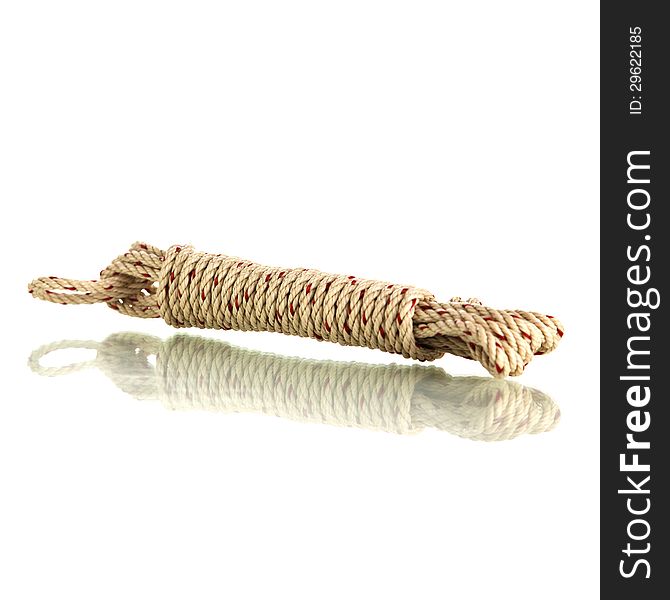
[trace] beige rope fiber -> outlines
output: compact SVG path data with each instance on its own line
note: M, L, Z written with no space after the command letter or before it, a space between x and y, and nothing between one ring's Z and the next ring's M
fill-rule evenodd
M47 345L35 350L28 361L32 369L41 375L54 376L78 371L78 364L52 368L43 364L46 354L65 349L96 349L95 359L80 363L80 368L97 367L125 392L140 400L157 400L170 409L197 409L224 412L251 412L279 416L293 420L411 434L430 427L470 439L491 441L511 439L525 433L539 433L551 430L561 417L558 407L546 394L513 382L482 377L451 377L438 367L417 365L373 365L291 358L239 348L224 342L183 334L165 340L141 334L121 333L111 335L102 342L65 341Z
M455 297L448 303L437 302L432 294L422 289L349 276L333 275L309 269L285 269L265 266L234 257L199 252L188 246L171 246L167 252L143 243L136 243L101 272L99 280L85 281L44 276L31 282L28 289L34 297L62 304L106 303L111 308L127 315L146 318L162 317L171 326L279 332L349 345L375 348L420 360L435 360L446 352L479 361L495 378L521 374L534 355L545 354L555 349L564 332L561 324L554 316L518 310L497 310L484 306L474 298L464 302Z

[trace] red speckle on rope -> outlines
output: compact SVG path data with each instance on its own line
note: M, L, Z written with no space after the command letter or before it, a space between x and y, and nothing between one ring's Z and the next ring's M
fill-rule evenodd
M140 244L139 247L144 250L147 250L148 248L146 244Z
M110 296L103 298L102 300L103 302L107 302L113 300L113 297L108 297Z
M551 315L546 315L547 318L551 319L555 319L555 317Z
M205 292L204 288L201 292L201 299L204 301L206 298Z
M324 325L327 331L328 332L330 333L331 332L331 328L327 321L324 321Z
M218 286L219 280L218 281L218 276L215 276L213 282L214 287Z
M109 285L102 288L105 290L109 290L113 289L114 286L113 285Z
M289 303L291 304L289 306L291 315L293 316L295 313L293 305L293 303Z
M77 288L72 286L68 286L70 287L64 287L65 290L72 291L77 291Z
M245 290L244 295L245 301L248 301L249 300L249 296L248 291Z
M346 333L350 335L351 334L351 330L348 324L345 321L344 328Z
M408 292L408 288L404 288L401 290L401 294L404 294L402 295L406 294L407 290Z
M564 333L562 330L557 328L557 332L559 336L559 337L563 337Z
M285 274L285 272L283 271L281 272L280 272L278 276L279 278L283 278Z
M305 292L307 294L309 294L311 290L311 283L310 283L306 285Z
M529 340L531 340L532 339L530 335L526 332L522 331L520 332L523 337Z
M271 274L267 274L265 280L266 283L270 281L271 277Z
M384 339L386 334L383 327L381 326L380 325L379 332Z
M499 373L503 372L504 368L500 366L496 363L496 371Z
M362 314L362 320L364 324L367 324L367 317L364 311Z
M170 282L173 282L175 278L175 274L174 271L171 271L170 274Z
M365 289L360 290L359 299L363 299L365 293Z

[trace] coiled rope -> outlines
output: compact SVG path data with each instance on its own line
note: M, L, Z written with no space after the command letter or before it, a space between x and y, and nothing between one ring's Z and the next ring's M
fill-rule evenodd
M454 298L448 303L437 302L432 294L419 288L320 272L315 270L268 267L230 256L200 252L188 246L173 246L166 252L148 244L136 243L101 272L99 280L84 281L52 277L38 278L29 284L29 292L36 298L62 304L82 304L103 303L126 315L145 318L161 317L171 326L280 332L334 342L344 345L374 348L420 360L433 360L449 353L478 361L495 377L515 376L521 374L534 355L545 354L555 349L564 332L561 323L552 315L516 310L497 310L482 305L478 300Z
M225 412L252 412L278 416L298 421L323 423L400 433L416 432L426 428L435 428L469 439L491 441L511 439L525 433L540 433L552 429L561 417L558 407L546 394L513 382L482 377L451 377L438 367L417 365L374 365L290 358L238 348L227 343L183 334L174 336L165 341L144 334L123 333L111 335L102 342L65 341L47 345L35 350L29 360L30 368L41 375L56 376L95 366L125 392L140 400L157 400L170 409L197 409ZM71 348L96 349L95 360L59 367L43 366L43 359L48 353Z

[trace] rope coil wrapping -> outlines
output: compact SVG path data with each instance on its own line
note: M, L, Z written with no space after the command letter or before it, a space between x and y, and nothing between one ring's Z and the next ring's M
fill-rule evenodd
M309 269L286 269L264 266L239 258L196 251L191 246L172 246L166 252L144 243L136 243L101 272L99 280L85 281L43 276L30 283L29 290L34 297L63 304L104 303L123 314L145 318L161 317L171 326L275 332L382 350L418 360L435 360L446 352L479 361L495 378L521 374L534 355L544 354L554 350L563 334L563 327L555 317L533 312L496 310L485 306L473 299L464 302L457 298L448 303L438 303L432 294L420 288L327 273Z
M287 357L240 348L224 342L179 333L164 341L152 336L132 333L116 333L101 342L62 341L43 346L32 353L28 363L34 372L51 377L96 366L121 390L140 400L155 400L172 410L202 410L227 413L246 412L272 415L297 421L378 430L402 434L433 428L474 440L494 441L511 439L523 434L537 434L554 429L560 418L560 409L546 394L518 383L481 377L452 377L439 367L418 365L374 365ZM42 364L45 355L59 350L73 348L96 349L95 360L55 368ZM149 359L155 355L155 364Z

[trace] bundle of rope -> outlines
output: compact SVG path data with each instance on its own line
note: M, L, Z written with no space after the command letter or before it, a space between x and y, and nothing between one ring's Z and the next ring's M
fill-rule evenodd
M349 276L333 275L314 270L268 267L230 256L200 252L189 246L172 246L166 252L148 244L136 243L101 272L99 280L82 281L55 277L38 278L29 284L29 291L34 297L62 304L106 303L109 307L127 315L146 318L161 317L172 326L279 332L349 345L375 348L420 360L433 360L449 353L478 361L495 377L520 375L534 355L545 354L555 349L564 332L561 323L552 315L518 310L498 310L484 306L478 300L454 298L448 303L437 302L433 295L423 289Z
M102 342L63 341L41 347L30 356L29 365L38 374L54 376L96 366L125 392L140 400L157 400L170 409L196 409L225 412L252 412L278 416L297 421L322 423L400 433L411 433L427 428L435 428L469 439L490 441L511 439L525 433L540 433L552 429L561 417L558 407L546 394L513 382L482 377L451 377L438 367L417 365L372 365L291 358L239 348L224 342L181 334L164 341L152 336L130 333L112 334ZM72 348L96 349L96 358L81 363L57 367L44 366L44 357L51 352Z

